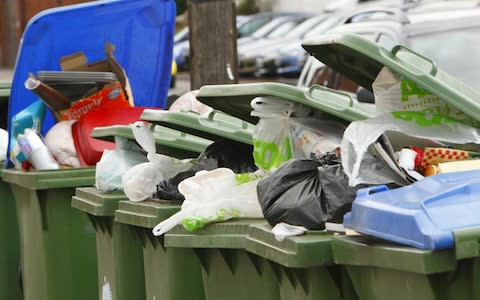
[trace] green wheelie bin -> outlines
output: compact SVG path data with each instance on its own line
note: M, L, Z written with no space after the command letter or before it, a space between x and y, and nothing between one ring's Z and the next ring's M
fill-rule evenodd
M254 224L266 224L264 219L235 219L227 222L210 224L194 233L189 232L178 226L165 235L165 244L167 249L188 251L194 254L201 266L205 299L219 300L224 299L279 299L279 291L276 281L274 270L269 263L258 259L245 250L245 243L249 227Z
M128 200L125 194L119 191L109 193L103 192L93 187L87 188L78 188L75 195L72 199L72 206L86 213L96 231L99 295L100 299L105 299L118 300L123 299L127 300L146 299L142 245L139 235L127 225L114 222L114 215L120 201ZM189 156L196 156L206 148L212 141L203 139L160 126L152 126L152 130L159 153L166 153L182 158ZM92 133L93 137L110 140L114 137L122 137L134 141L134 136L129 126L118 125L114 126L96 128Z
M320 299L357 299L355 292L345 269L334 264L333 255L331 245L333 234L323 231L308 231L305 235L288 237L281 241L277 241L271 230L271 226L267 224L251 226L245 244L245 249L249 252L250 256L254 256L256 261L261 261L273 268L280 293L280 299L284 300L291 299L303 299L307 300Z
M9 184L1 180L3 173L3 165L0 168L0 196L1 200L0 219L0 283L0 300L18 300L23 299L22 294L22 286L20 260L19 231L17 217L15 210L15 200L10 188Z
M22 299L20 259L18 224L15 211L15 201L9 185L1 180L3 172L3 164L0 164L0 196L1 200L0 221L1 222L0 241L0 300L18 299ZM5 81L0 81L0 128L6 128L8 101L10 93L11 82Z
M86 215L77 210L71 208L70 203L76 187L91 186L95 183L94 168L42 170L26 172L12 169L4 169L3 180L9 183L15 199L19 225L24 295L25 299L45 300L66 299L97 299L95 232Z
M445 250L435 251L424 250L403 246L366 236L334 237L332 243L334 262L346 268L359 299L480 299L480 292L478 282L479 266L478 229L463 229L454 232L454 248ZM432 60L401 45L396 46L389 50L359 36L347 34L312 39L304 42L303 47L326 65L338 71L365 88L372 91L372 84L382 69L387 67L402 79L402 94L417 95L420 99L426 95L425 101L437 101L431 95L443 100L443 110L439 107L439 113L447 114L455 109L465 114L461 118L469 119L473 126L477 126L474 121L479 119L480 111L480 93L439 69ZM408 112L395 114L405 120L414 122L420 126L429 126L442 122L450 116L433 117L426 114L412 114ZM402 101L407 109L412 105L406 96Z
M143 248L147 299L204 299L209 296L205 294L206 287L202 278L202 262L197 251L189 247L166 247L166 237L156 237L151 233L154 226L179 211L181 206L181 202L163 200L157 201L152 200L139 203L129 201L119 202L119 208L114 215L116 223L128 224L141 237ZM218 112L212 112L206 115L201 115L189 113L162 112L145 110L142 116L143 120L177 129L212 140L218 140L222 138L229 138L244 143L251 144L251 136L252 126L245 122Z
M466 230L455 232L455 248L447 250L435 251L423 250L391 243L371 237L363 236L334 237L332 244L335 263L345 267L352 282L355 290L360 300L395 299L427 300L432 299L480 299L480 283L480 257L478 243L480 231L476 230Z
M201 300L205 299L201 273L200 262L192 249L175 249L165 248L164 237L154 237L151 230L160 222L166 219L180 210L181 204L177 201L146 200L142 202L120 201L117 209L115 213L115 222L128 227L136 234L141 243L143 254L143 263L145 275L145 279L146 299L182 299Z

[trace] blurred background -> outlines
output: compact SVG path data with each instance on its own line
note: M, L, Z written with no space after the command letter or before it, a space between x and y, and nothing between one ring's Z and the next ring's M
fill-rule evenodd
M235 0L236 34L235 45L237 61L232 71L236 82L277 81L305 87L316 83L353 93L360 97L371 97L351 82L307 55L301 46L302 40L316 37L328 32L349 32L356 33L373 40L388 48L400 43L406 45L431 58L442 68L453 75L475 87L479 86L477 72L480 63L476 53L477 43L480 39L480 13L478 1L442 1L438 0L412 1L388 0L379 1L333 0ZM10 79L13 70L18 46L23 31L29 19L43 9L89 1L81 0L1 0L0 5L0 79ZM210 33L197 34L192 37L189 33L189 0L177 0L176 34L174 38L172 72L173 77L170 94L179 95L197 86L192 81L192 55L190 48L195 39L205 39ZM197 14L196 18L207 18L210 16ZM233 41L225 40L225 46Z

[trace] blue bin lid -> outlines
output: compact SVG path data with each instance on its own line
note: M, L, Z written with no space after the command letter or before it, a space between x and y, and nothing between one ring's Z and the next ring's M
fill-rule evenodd
M352 211L344 216L344 226L359 232L395 242L412 246L423 249L437 250L450 248L454 247L454 230L479 227L480 221L480 171L465 172L442 174L426 178L408 186L392 190L383 185L362 189L357 192L357 196L352 206Z
M36 95L25 89L24 84L29 72L35 73L40 70L60 70L60 58L78 51L84 52L90 63L107 59L104 50L106 42L114 44L116 49L114 53L115 58L126 71L133 93L136 106L155 107L165 107L171 75L172 54L176 12L175 0L109 0L107 1L98 1L46 10L32 18L26 28L19 48L14 75L9 106L9 129L12 117L37 99ZM54 123L54 119L49 111L45 119L42 130L44 134Z

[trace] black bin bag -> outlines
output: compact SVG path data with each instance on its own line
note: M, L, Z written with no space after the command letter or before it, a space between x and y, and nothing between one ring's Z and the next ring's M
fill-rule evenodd
M273 226L281 222L305 227L311 230L321 230L325 228L325 222L343 223L343 215L351 209L351 205L355 198L357 190L365 186L349 187L348 182L348 177L344 174L342 166L334 153L323 156L318 161L309 159L292 160L286 163L270 175L259 182L257 188L258 197L266 220Z

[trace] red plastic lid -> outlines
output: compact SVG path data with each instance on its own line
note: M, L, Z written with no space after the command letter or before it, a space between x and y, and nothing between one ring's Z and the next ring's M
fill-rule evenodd
M76 122L72 126L72 135L79 160L82 166L94 166L100 160L104 150L107 149L115 149L115 143L99 140L91 137L92 130L97 127L117 125L126 125L139 120L142 113L145 108L143 107L128 107L126 108L116 108L93 110L84 115Z

